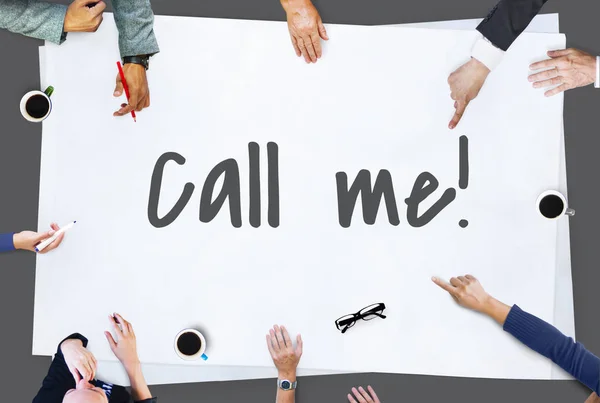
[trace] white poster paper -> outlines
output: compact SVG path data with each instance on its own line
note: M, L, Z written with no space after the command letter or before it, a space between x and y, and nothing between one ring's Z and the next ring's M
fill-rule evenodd
M50 258L38 261L38 286L36 291L36 333L34 351L53 350L58 340L46 341L60 334L62 336L70 325L92 332L105 326L97 324L107 310L122 310L144 334L151 335L153 339L144 346L139 342L143 361L177 363L172 356L172 330L198 320L211 331L211 364L269 365L267 356L264 354L262 333L255 339L254 334L276 321L285 321L293 330L301 330L318 347L303 359L306 367L446 374L440 354L428 354L417 346L412 346L404 362L390 363L377 358L365 340L377 340L377 346L391 341L423 341L424 334L441 347L458 337L469 339L468 332L456 331L456 323L432 320L443 314L472 324L482 320L464 316L428 283L430 274L447 276L455 273L457 266L477 268L476 261L490 248L490 254L510 247L521 236L530 235L525 242L533 246L533 253L514 253L513 260L501 255L479 274L482 279L496 277L497 295L517 300L526 307L527 297L521 297L518 287L503 287L500 266L508 278L513 267L505 263L527 265L534 277L554 276L554 256L551 256L556 244L556 225L533 219L531 199L545 187L557 187L560 122L562 99L535 101L523 88L530 89L525 80L514 85L495 83L499 90L491 91L504 97L516 91L524 94L520 101L496 106L493 99L483 97L480 105L494 105L491 111L470 112L475 117L463 121L466 133L481 131L484 126L492 140L477 144L477 135L470 135L471 186L424 228L412 228L405 219L397 227L387 223L383 204L376 225L368 227L361 220L360 201L351 227L343 230L337 223L335 173L342 170L334 165L345 165L351 181L359 169L372 169L373 177L383 165L394 175L394 171L401 171L402 180L394 179L395 193L404 195L397 197L402 211L404 197L408 197L412 183L403 183L405 177L413 178L425 169L434 172L443 189L451 185L456 188L458 137L443 130L436 132L442 122L447 123L447 116L437 116L448 107L435 99L442 99L438 87L447 76L447 70L458 63L452 59L471 33L427 32L425 30L387 30L334 26L330 32L339 32L340 51L329 50L331 62L322 63L307 73L295 68L297 59L273 56L284 53L273 49L285 45L270 35L281 29L281 24L232 21L202 20L202 25L191 19L177 19L168 32L173 35L173 44L164 36L159 37L169 53L176 50L177 28L202 34L204 29L221 30L223 44L218 49L202 49L203 56L214 62L204 67L203 75L189 75L191 82L179 83L180 79L152 77L153 109L165 108L165 115L141 115L136 126L124 120L97 118L99 114L114 109L114 100L107 98L105 102L96 92L95 97L83 92L77 101L62 97L62 106L70 102L70 107L61 109L58 106L44 128L44 156L42 169L42 198L40 220L45 219L44 211L58 213L62 216L77 213L80 235L70 237L70 247ZM162 152L176 150L186 157L187 161L181 170L166 171L164 181L177 183L161 190L161 206L167 205L160 215L165 214L179 194L189 172L203 172L205 177L214 165L229 156L238 159L242 176L247 175L247 160L242 163L249 139L254 139L263 148L262 161L267 140L277 141L279 152L281 223L286 222L291 228L250 228L246 221L240 230L229 227L226 209L210 224L198 222L197 211L192 211L189 205L173 225L161 230L138 231L148 225L147 213L149 178L157 158ZM62 326L50 317L53 311L59 312L64 301L44 301L44 293L38 290L55 281L42 273L53 266L65 274L75 274L83 263L106 278L122 278L109 288L96 284L86 291L99 294L85 311L91 314L77 323ZM411 47L408 38L415 35L435 44L437 55L448 55L442 73L402 67L399 58L391 58L385 66L368 61L351 64L345 54L358 36L373 43L385 41L402 43L403 47ZM356 304L356 309L375 301L359 302L369 296L380 296L390 306L395 304L402 314L379 323L359 324L342 339L333 326L333 319L347 312L342 307ZM515 132L504 135L506 141L496 145L493 140L502 136L493 134L509 127L502 121L489 128L484 123L500 116L497 113L518 113L517 103L522 102L541 114L526 123L528 136L520 136L522 148L511 149L511 156L517 167L508 165L504 159L496 166L484 163L507 151L510 136L516 136ZM372 258L375 267L367 272L374 289L346 296L343 291L352 288L349 279L340 276L341 271L330 263L307 268L307 258L318 256L326 260L340 257L337 253L327 257L328 248L344 251L350 255L343 258L348 266L348 278L365 276L364 266ZM209 285L238 277L229 288L238 300L226 299L223 311L232 316L238 315L235 322L222 327L216 311L188 312L185 316L181 310L188 302L196 307L219 296ZM522 47L520 58L541 58L546 49L561 46L562 36L528 35L514 45ZM271 306L273 296L265 294L265 287L272 288L278 280L277 276L299 272L300 283L312 291L285 288L288 298L296 294L295 301L285 301L281 306ZM247 329L253 344L259 339L255 351L244 349L244 357L226 353L227 335L235 329ZM239 38L252 39L242 47L247 51L262 52L271 55L272 61L248 66L248 62L240 63L230 58L246 58L246 53L230 52L228 60L221 61L228 46L239 45ZM94 108L94 124L86 129L86 136L77 136L76 126L69 127L54 123L85 115L85 98L98 105ZM482 329L480 335L489 335L492 345L505 344L509 352L512 351L531 361L532 367L540 361L521 354L519 345L487 324L477 324ZM543 299L553 298L553 281L539 280L539 292L529 309L545 318L552 317L552 308L544 308ZM199 99L198 111L204 112L182 117L176 104L165 103L167 99L189 100L194 88L203 88L206 99ZM115 38L105 29L96 38L96 50L84 64L92 66L110 58L111 52L102 52L102 43L108 48ZM221 267L215 255L219 250L217 243L227 236L242 245L237 256L227 256ZM70 60L68 52L80 53L89 47L71 37L69 47L48 49L49 67L56 64L50 60L55 56ZM271 260L252 253L248 247L253 242L272 241L279 256ZM48 73L54 82L65 84L82 74L77 71L85 65ZM500 241L495 249L476 236L477 226L493 223L496 228L489 241ZM196 261L199 253L204 261L219 267L217 273L182 269L183 266ZM403 305L414 291L429 296L422 312ZM198 128L201 133L218 127L221 132L234 134L215 139L201 134L195 137L176 128ZM301 105L319 122L319 130L310 131L310 122L299 120L293 105ZM318 197L298 203L300 194L283 183L289 182L311 189ZM246 272L226 272L240 265L233 262L248 262L250 256L266 265L250 264L252 275ZM506 374L516 371L502 366L471 376L513 376ZM169 56L165 50L156 59L155 68L169 72ZM105 346L94 342L90 347L100 359L112 359ZM426 256L419 252L425 250L424 240L440 246L436 256ZM158 269L161 259L179 259L180 266L169 267L166 273ZM125 234L122 231L107 231L117 225L133 231L137 238L123 244ZM294 77L299 74L304 81L292 84L285 92L280 87L290 73ZM439 256L450 259L446 263L450 267L432 270L425 268L440 263L428 260ZM461 218L454 213L473 211L469 214L469 227L463 230L457 224ZM517 168L527 153L527 161L538 166L522 174ZM491 189L507 190L510 196L504 204L494 205L499 193ZM415 95L411 103L391 96L391 90ZM191 280L175 284L173 277L183 273L203 284L190 284ZM260 315L249 321L244 313L258 304L262 309ZM291 255L285 248L294 239L304 252ZM359 345L366 352L360 357L344 356L344 348L356 352ZM176 257L163 243L180 240ZM139 299L143 290L162 295L160 299ZM508 56L504 65L508 74L511 63L523 63L516 52L513 60ZM318 319L333 331L318 337ZM319 147L313 147L309 159L297 152L319 142ZM224 105L237 112L228 114L227 119L217 116ZM356 245L371 242L369 253L361 255ZM390 263L394 261L414 266L399 272ZM272 105L268 120L257 115L266 105ZM549 365L539 365L539 377L548 377ZM88 279L71 280L70 287L80 287ZM382 45L369 48L368 52L385 54ZM310 207L305 210L316 211L318 220L295 206ZM410 323L412 328L399 332L398 323ZM412 74L413 80L397 74L400 68ZM310 230L311 223L326 223L318 231ZM168 19L157 18L157 34ZM204 178L195 179L198 197ZM509 234L510 224L519 226L518 234ZM419 279L409 290L406 280L414 277ZM358 72L370 80L352 81ZM528 47L539 47L539 53L523 52ZM516 182L507 180L515 171L520 173ZM343 70L342 66L352 65L353 70L333 75ZM61 253L71 263L59 265ZM234 89L241 99L227 98ZM193 234L194 239L179 239L182 234ZM298 172L301 165L311 163L305 172ZM315 104L314 88L322 91ZM426 74L430 82L413 79ZM385 152L377 152L376 146L385 144ZM242 196L249 192L242 179ZM403 255L393 248L402 243ZM241 151L233 149L233 144L241 142ZM269 198L263 183L263 201ZM69 190L71 182L80 184L76 189ZM108 77L98 77L99 84L108 81ZM99 245L104 244L105 252L98 254ZM368 132L368 143L359 132ZM153 326L151 317L160 322L160 326ZM144 250L144 257L130 250ZM322 179L316 173L331 172ZM254 285L252 290L243 287L246 283ZM328 160L333 149L336 160ZM534 371L516 377L530 377ZM289 101L287 91L296 97ZM493 185L482 178L493 178ZM88 150L86 155L72 152ZM501 215L502 222L491 221ZM88 222L98 226L94 232ZM464 241L472 236L474 244ZM181 71L177 77L189 77ZM340 149L340 141L349 142ZM482 183L478 190L472 183ZM322 281L324 276L336 281ZM437 199L441 191L430 196ZM89 245L91 238L99 244ZM537 139L535 133L545 133ZM315 177L314 183L305 177ZM262 76L280 84L275 85ZM101 298L100 290L108 297ZM473 245L481 249L473 252ZM333 295L338 301L329 301ZM296 312L288 318L287 312ZM380 69L374 76L373 69Z

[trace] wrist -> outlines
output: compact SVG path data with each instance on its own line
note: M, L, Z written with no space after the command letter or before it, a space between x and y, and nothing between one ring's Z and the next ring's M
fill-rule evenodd
M13 235L13 245L15 249L24 249L24 247L21 233L16 233L14 234Z
M132 361L122 362L122 364L126 371L129 377L130 378L134 377L141 373L141 364L139 360L130 360Z
M312 4L311 0L281 0L281 3L285 11L288 12L288 10L292 8L296 8L309 5L313 5Z
M79 347L83 347L83 342L79 339L67 339L62 342L60 346L62 352L63 347L71 345L76 345Z
M485 314L493 319L501 325L503 325L510 311L510 307L503 303L488 295L488 300L484 304L481 313Z
M288 380L292 382L296 381L296 369L292 369L294 370L279 370L278 375L278 379L283 380Z

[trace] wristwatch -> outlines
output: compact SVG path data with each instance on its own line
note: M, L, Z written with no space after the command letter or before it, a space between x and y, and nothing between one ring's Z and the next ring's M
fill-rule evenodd
M279 388L285 391L293 390L296 389L297 385L297 381L292 382L288 380L279 380L278 378L277 384Z
M149 68L149 56L145 55L141 55L143 56L127 56L123 57L123 65L128 64L135 64L142 65L147 71Z

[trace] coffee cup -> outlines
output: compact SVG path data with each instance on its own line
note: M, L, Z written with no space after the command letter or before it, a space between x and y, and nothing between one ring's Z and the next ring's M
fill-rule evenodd
M538 212L545 218L551 220L559 219L562 215L575 216L575 210L568 207L566 197L558 191L550 190L542 193L538 198L536 204Z
M206 339L198 330L189 328L179 332L175 338L174 348L178 356L184 360L192 361L200 358L207 361L208 357L204 353L206 350Z
M25 119L31 122L41 122L47 118L50 114L52 109L52 103L50 99L54 89L51 85L43 92L38 90L30 91L23 96L20 103L20 109L21 113Z

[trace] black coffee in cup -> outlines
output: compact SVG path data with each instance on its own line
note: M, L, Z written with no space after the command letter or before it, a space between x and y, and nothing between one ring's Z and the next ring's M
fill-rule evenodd
M539 208L542 215L547 218L552 219L556 218L562 214L564 210L565 206L563 201L560 197L556 195L551 194L542 198L539 204Z
M202 341L199 336L195 333L191 332L185 332L178 337L177 344L177 348L183 355L188 356L193 356L197 354L201 351L202 345Z
M42 118L47 115L50 109L50 104L48 100L45 96L37 94L39 95L34 95L27 100L25 107L27 113L33 118L38 119Z

